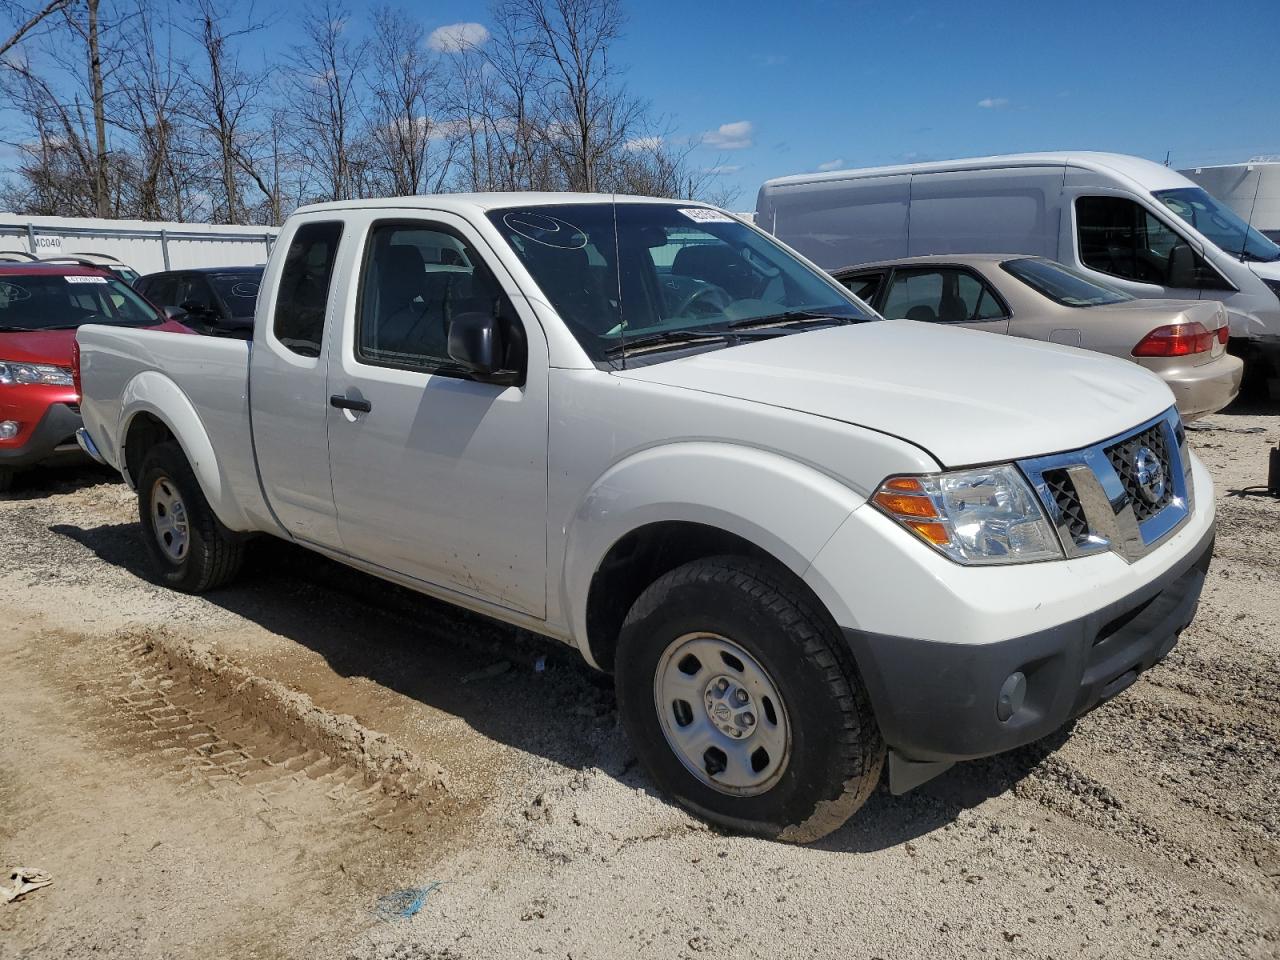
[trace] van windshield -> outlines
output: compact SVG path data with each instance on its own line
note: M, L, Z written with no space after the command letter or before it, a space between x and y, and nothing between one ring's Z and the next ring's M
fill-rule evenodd
M518 256L548 300L594 362L607 363L687 348L716 348L766 336L779 336L812 327L877 319L829 277L803 263L767 237L717 209L664 203L604 202L492 210L488 216Z
M1073 307L1089 307L1128 301L1136 298L1118 289L1099 282L1059 263L1036 258L1021 258L1002 262L1001 266L1007 272L1044 296L1062 305Z
M126 284L117 279L103 275L21 274L0 274L0 332L69 329L88 323L130 326L153 326L164 322L164 318Z
M1268 262L1280 260L1280 247L1240 218L1233 210L1222 204L1200 187L1187 187L1153 192L1154 196L1222 250L1242 260Z

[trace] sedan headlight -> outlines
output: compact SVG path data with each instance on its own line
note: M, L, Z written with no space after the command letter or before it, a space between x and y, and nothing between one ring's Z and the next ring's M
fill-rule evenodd
M60 366L9 361L0 361L0 385L23 384L35 384L65 386L73 386L72 370Z
M1015 466L1007 464L927 475L891 477L884 481L871 498L878 508L953 561L967 565L1027 562L1063 558L1061 545L1032 489Z

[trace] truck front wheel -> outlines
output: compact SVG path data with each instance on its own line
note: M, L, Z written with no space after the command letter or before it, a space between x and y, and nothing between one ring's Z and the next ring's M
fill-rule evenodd
M167 585L182 592L199 593L222 586L234 579L243 561L243 543L220 522L210 507L182 450L176 442L167 441L156 445L144 456L137 483L140 519L149 553L159 577Z
M867 799L878 782L886 751L853 660L831 619L786 572L743 557L721 556L694 561L665 574L646 589L626 617L619 639L615 680L622 719L642 765L665 792L697 815L726 828L793 842L811 842L840 827Z

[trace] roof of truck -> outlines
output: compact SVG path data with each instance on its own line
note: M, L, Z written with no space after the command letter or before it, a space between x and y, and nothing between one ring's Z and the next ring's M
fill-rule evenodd
M495 192L491 193L447 193L364 199L319 203L301 207L295 212L304 213L339 210L389 208L417 208L460 213L486 212L495 209L570 204L605 203L667 203L703 207L708 205L697 201L600 193L546 192Z
M764 188L777 187L868 177L878 177L914 173L956 172L982 169L1054 165L1069 166L1118 174L1135 181L1151 190L1187 187L1186 178L1176 171L1144 158L1121 154L1085 151L1064 151L1002 155L889 166L847 169L820 173L806 173L771 179L764 184Z

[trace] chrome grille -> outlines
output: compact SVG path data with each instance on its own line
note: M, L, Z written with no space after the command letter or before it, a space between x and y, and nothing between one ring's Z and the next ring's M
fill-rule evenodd
M1146 554L1185 521L1194 507L1190 456L1177 410L1172 408L1160 417L1092 447L1018 462L1035 489L1069 558L1111 551L1131 562ZM1138 457L1145 447L1142 466L1147 485L1145 489L1139 475Z
M1137 520L1141 523L1153 517L1168 506L1173 497L1172 466L1168 452L1163 422L1106 449L1109 461L1119 476L1130 499ZM1158 458L1164 480L1160 494L1153 502L1144 492L1138 479L1136 466L1139 450L1148 449Z
M1048 486L1049 492L1061 513L1062 519L1074 541L1079 541L1088 537L1089 529L1083 506L1067 469L1052 469L1044 471L1044 479Z

